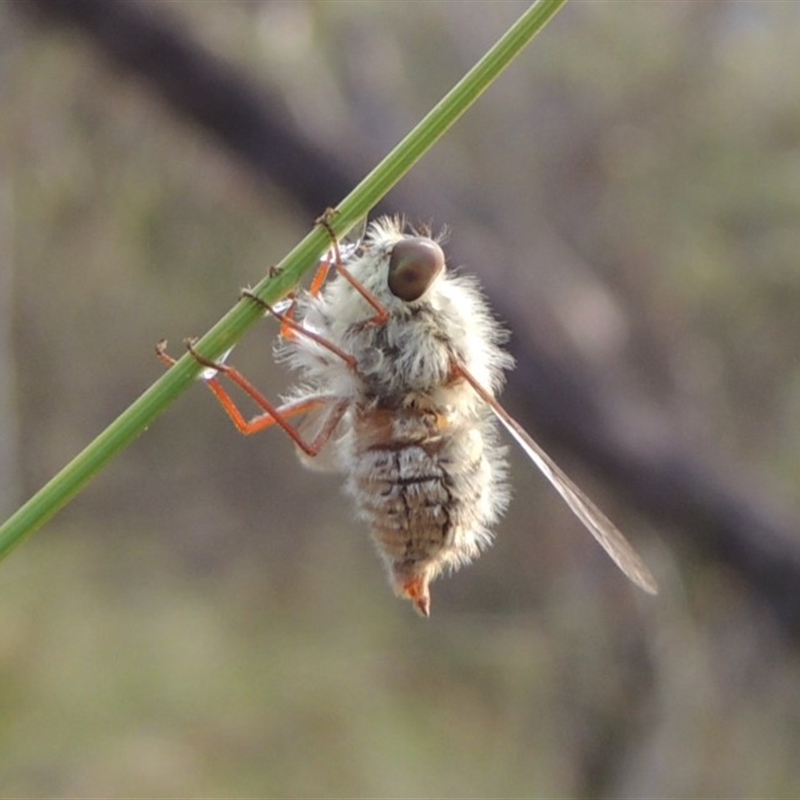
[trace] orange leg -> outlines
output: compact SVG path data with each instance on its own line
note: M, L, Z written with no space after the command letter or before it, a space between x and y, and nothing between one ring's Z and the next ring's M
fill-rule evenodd
M315 222L324 227L331 240L333 253L333 263L328 255L322 259L311 283L309 291L311 296L317 296L322 289L332 266L366 301L375 311L375 315L361 323L364 326L385 324L388 320L389 315L387 310L377 297L350 273L344 266L336 235L331 226L329 220L336 213L333 209L329 209ZM354 358L320 335L304 328L294 318L294 300L286 312L279 312L251 291L246 288L241 294L256 302L281 322L280 334L285 338L296 339L299 334L311 339L335 354L348 364L352 369L356 370L356 362Z
M301 335L314 341L340 358L355 371L357 366L356 359L325 338L313 331L306 329L291 316L291 308L285 313L279 312L259 297L248 290L244 290L242 294L262 306L273 316L281 322L281 334L284 335L284 327L289 331L289 338L296 338L297 335Z
M371 318L364 321L364 325L381 325L386 323L388 319L388 312L376 296L362 285L344 266L337 238L328 220L336 213L331 208L317 219L316 223L324 227L331 240L333 253L333 262L328 254L322 259L311 283L309 293L313 296L318 295L324 285L331 267L334 266L336 270L366 301L375 311L375 315ZM301 331L294 321L294 302L281 318L281 335L286 338L294 339ZM246 290L244 294L265 306L273 315L278 316L269 306Z
M325 228L331 239L335 260L335 267L337 271L364 299L376 312L373 318L364 321L364 325L384 325L388 320L388 312L380 300L359 281L345 268L342 260L337 237L330 224L329 219L336 211L330 209L321 216L315 222Z
M311 457L316 456L327 443L347 409L349 401L338 400L322 395L306 398L276 407L237 370L231 366L206 359L195 351L191 342L187 342L187 348L198 363L225 375L254 401L264 412L249 419L245 418L230 395L217 377L206 378L205 382L238 430L245 435L252 435L275 425L281 427L300 449ZM324 423L312 442L306 441L289 420L293 417L328 406L328 411ZM166 343L162 341L156 347L157 356L169 367L177 361L166 352Z
M312 297L318 295L324 285L332 265L330 257L326 254L321 261L312 280L309 292ZM293 299L291 304L281 319L281 326L280 333L284 338L295 339L298 332L297 326L293 324L295 303ZM325 228L332 240L336 264L341 264L341 258L336 237L328 221L336 213L334 209L329 209L315 221ZM246 289L243 294L250 297L263 305L275 316L274 310Z
M326 258L321 261L319 266L312 281L310 289L310 295L315 296L319 293L327 278L328 273L330 269L331 262Z
M311 457L316 456L328 441L347 410L350 401L322 395L314 396L276 407L234 367L208 359L196 352L192 340L187 340L188 350L198 363L229 379L253 400L264 412L247 420L216 374L204 380L237 429L244 435L250 435L275 425L280 426L302 451ZM357 368L356 359L317 333L306 329L293 318L294 302L286 312L279 312L247 289L242 294L257 302L281 322L281 335L290 338L305 336L339 357L355 372ZM383 325L388 319L388 312L381 302L344 267L337 239L329 223L330 215L335 212L329 211L316 221L325 228L331 238L336 270L367 302L376 312L372 318L365 320L364 325ZM312 442L307 442L290 421L293 417L328 407L322 426ZM330 258L324 258L312 281L310 292L313 297L320 292L332 265ZM162 341L155 348L160 360L169 367L177 361L166 352L166 343Z
M280 335L285 338L290 339L295 339L297 334L297 326L291 324L294 320L294 311L296 303L294 299L294 293L288 295L291 299L291 304L281 319ZM316 296L320 291L326 280L331 266L331 261L326 258L321 261L312 281L311 286L309 291L312 296ZM278 316L274 310L248 290L244 290L242 294L251 298L267 308L274 316Z

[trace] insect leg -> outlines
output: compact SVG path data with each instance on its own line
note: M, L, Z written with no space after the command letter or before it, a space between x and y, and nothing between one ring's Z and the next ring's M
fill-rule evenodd
M297 335L302 335L314 341L339 357L354 370L357 364L356 359L331 342L315 332L307 329L293 319L289 313L280 312L249 290L243 290L242 295L249 298L263 307L282 323L281 331L282 335L284 326L289 330L292 338Z
M325 228L331 240L335 260L334 265L337 271L364 299L376 312L373 317L365 321L365 325L383 325L388 321L389 315L387 310L374 294L370 291L345 268L342 258L337 237L330 224L329 219L334 212L330 209L315 222Z
M287 339L296 339L297 328L292 326L290 321L294 321L294 313L296 305L295 295L293 291L287 296L289 300L288 308L283 314L281 321L280 335ZM326 256L321 260L313 278L309 291L312 296L316 296L320 291L326 280L332 264L330 258ZM241 294L255 300L276 316L275 310L255 296L249 289L244 289Z
M312 281L309 291L312 296L316 296L319 293L327 278L331 265L330 259L327 256L322 259Z
M252 399L264 412L247 420L217 376L203 379L240 433L247 435L252 435L275 425L281 427L300 449L310 457L317 456L330 438L347 409L348 402L321 395L305 398L276 407L234 367L207 359L195 351L191 341L187 341L187 348L196 361L206 367L226 376ZM326 406L330 407L324 423L312 441L308 442L289 421L294 417ZM162 341L156 347L157 356L169 367L177 361L166 352L166 343Z

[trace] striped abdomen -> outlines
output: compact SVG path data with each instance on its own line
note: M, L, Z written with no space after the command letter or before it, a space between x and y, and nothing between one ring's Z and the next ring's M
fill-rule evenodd
M354 497L360 514L368 523L379 552L386 563L398 588L409 576L423 573L431 580L445 568L454 568L470 561L492 537L486 526L495 520L506 493L497 487L499 468L486 456L484 424L479 421L459 422L430 408L421 409L417 406L395 410L374 409L363 412L356 418L351 452L352 460L348 488Z

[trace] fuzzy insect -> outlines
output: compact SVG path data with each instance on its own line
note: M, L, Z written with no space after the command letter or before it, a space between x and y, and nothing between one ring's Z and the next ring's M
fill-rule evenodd
M448 274L441 245L428 231L409 231L401 218L383 217L372 222L362 243L342 261L334 242L336 278L326 283L316 280L311 291L296 296L288 313L266 307L282 321L282 336L275 354L298 372L302 382L279 408L273 406L233 367L194 356L207 367L205 378L238 429L248 435L277 423L294 439L306 464L341 470L360 517L367 523L396 593L411 600L422 615L429 616L431 581L472 561L492 542L492 529L508 503L506 452L499 442L496 421L500 421L619 567L635 583L650 594L658 591L653 576L620 532L495 399L513 359L500 347L507 336L495 321L474 278ZM264 409L264 413L246 421L222 385L217 372L229 377ZM299 428L289 420L305 414ZM172 362L161 348L161 359Z

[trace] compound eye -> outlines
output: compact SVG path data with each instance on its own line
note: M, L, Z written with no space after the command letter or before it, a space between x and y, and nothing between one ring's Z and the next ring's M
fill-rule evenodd
M406 302L412 302L420 298L428 289L439 274L443 271L445 264L444 253L437 243L427 238L409 237L395 244L390 258L388 276L388 286L393 295Z

